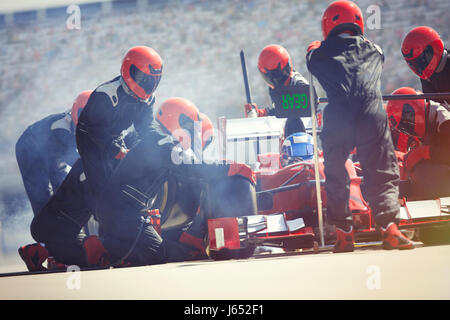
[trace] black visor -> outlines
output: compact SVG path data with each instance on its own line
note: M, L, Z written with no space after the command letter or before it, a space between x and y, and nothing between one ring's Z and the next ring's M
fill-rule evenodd
M191 141L193 141L194 135L194 121L189 117L184 114L180 114L179 119L179 123L180 127L188 132L191 139Z
M415 112L413 107L409 104L404 104L403 106L401 119L397 127L399 131L409 135L417 135L415 131Z
M425 70L430 63L434 55L434 51L432 47L433 46L428 45L422 53L416 58L411 60L405 59L408 64L418 75L422 75L424 70ZM403 54L405 58L408 58L413 53L411 52L407 54Z
M149 67L151 74L149 75L143 72L133 64L132 64L130 68L130 75L133 80L148 94L153 93L158 85L161 77L162 68L158 70L153 69L150 64Z
M279 62L278 67L272 70L269 70L265 67L265 72L261 72L262 75L265 81L273 86L278 86L283 85L285 81L289 78L291 70L290 64L288 62L286 65L283 69L281 67Z

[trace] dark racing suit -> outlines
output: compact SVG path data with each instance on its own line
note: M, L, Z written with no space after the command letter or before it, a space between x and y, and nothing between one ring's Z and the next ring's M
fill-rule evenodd
M122 149L127 149L124 140L120 137L121 133L132 125L140 137L148 130L153 118L153 106L155 99L154 95L146 102L135 99L132 95L127 93L127 89L120 76L99 86L91 95L86 106L79 117L76 133L76 140L79 153L82 160L85 172L88 182L92 189L94 196L98 195L106 183L114 168L119 162L116 158Z
M91 95L87 104L80 115L76 132L76 140L80 157L57 192L33 220L31 230L33 237L36 241L45 243L50 255L54 256L56 260L65 264L75 264L81 267L88 266L82 240L86 237L83 228L95 212L96 197L105 186L109 177L120 160L114 157L122 150L129 148L124 141L129 140L133 145L149 129L153 119L152 108L154 96L147 102L138 101L126 93L119 76L113 80L99 86ZM131 128L132 138L128 139L123 133Z
M411 195L415 199L434 199L440 197L450 197L450 110L443 106L432 101L426 111L426 132L424 140L424 145L430 146L430 159L421 161L412 168L408 168L411 172Z
M17 142L15 148L17 161L23 181L26 192L31 204L34 215L36 215L56 191L70 170L72 165L79 157L76 147L75 138L74 126L69 112L62 113L51 115L35 123L27 128L20 137Z
M50 255L54 257L57 261L69 265L77 265L80 267L84 267L88 266L83 247L83 239L87 236L82 230L89 220L93 212L94 204L92 196L83 171L82 159L78 159L59 188L42 209L34 218L31 224L31 233L33 238L38 242L44 243Z
M363 171L366 194L377 223L385 228L394 218L399 211L398 199L399 169L390 132L386 113L383 108L380 86L380 78L384 56L380 48L361 36L337 35L322 41L320 47L307 53L307 67L318 80L326 92L329 100L323 114L323 128L321 134L326 179L325 186L327 194L327 217L338 226L344 228L351 223L351 213L349 209L349 178L344 163L355 146Z
M151 131L131 150L117 168L99 199L97 210L97 214L100 227L103 231L104 245L111 255L113 261L119 261L128 254L127 261L137 265L155 264L189 259L190 249L177 241L182 231L166 233L163 229L161 237L152 225L143 222L146 210L153 206L153 200L157 191L168 176L175 176L183 181L190 180L192 187L192 201L198 203L198 196L205 188L203 182L207 182L211 191L211 197L206 197L204 208L209 208L195 216L197 206L193 207L194 215L192 224L202 232L206 232L206 216L212 216L218 217L228 215L238 216L256 214L256 202L254 187L247 179L240 177L228 177L229 164L211 163L190 163L182 158L190 159L177 143L171 137L160 130L159 126L155 124ZM200 239L205 234L196 234ZM215 199L211 205L208 199Z
M44 243L50 255L58 261L67 265L77 265L80 267L87 267L89 264L86 258L83 242L88 235L85 228L91 216L95 215L95 200L89 184L87 182L82 160L78 158L69 173L56 192L39 212L35 216L31 225L31 233L33 238L38 242ZM123 139L131 145L137 143L138 138L135 132L129 133L125 132L120 136L119 140Z
M303 122L300 118L296 117L290 117L286 120L284 132L284 136L287 137L292 134L298 132L306 132ZM307 80L298 72L294 70L293 76L291 77L287 86L297 88L302 92L309 90L309 85ZM274 116L276 107L281 109L283 106L275 106L274 101L281 101L280 92L280 88L276 87L272 89L269 86L269 94L273 102L271 107L266 108L266 116Z
M422 89L423 93L450 93L450 56L449 52L446 48L446 54L444 54L441 62L433 74L430 79L424 80L426 79L421 79ZM450 97L445 99L434 99L434 100L443 104L445 100L450 106Z

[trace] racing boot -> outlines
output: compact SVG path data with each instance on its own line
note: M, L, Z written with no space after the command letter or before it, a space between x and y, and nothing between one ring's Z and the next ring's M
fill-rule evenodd
M198 260L207 258L206 248L204 238L207 231L205 223L205 217L204 213L200 210L195 217L188 229L181 234L178 240L179 243L185 246L188 253L188 260Z
M47 260L48 256L48 250L44 246L39 243L29 244L30 245L23 246L18 249L18 253L25 263L29 271L33 272L34 271L43 271L48 270L42 264Z
M208 257L206 253L206 248L203 239L190 234L186 231L181 234L181 235L178 241L182 244L186 246L188 249L188 260L197 260L209 258Z
M405 249L414 249L414 243L402 234L398 229L397 225L393 221L387 225L386 228L381 227L381 233L383 242L382 245L383 249L387 250L398 249L404 250Z
M108 252L103 245L102 241L96 236L87 236L83 241L83 245L85 252L86 256L86 260L89 267L106 267L110 265L110 256Z
M47 260L47 269L50 270L66 270L68 266L66 264L59 262L53 257L49 256Z
M336 253L349 252L353 252L354 250L354 237L353 226L350 226L348 230L348 231L343 230L346 228L342 228L336 227L336 243L333 248L333 252Z

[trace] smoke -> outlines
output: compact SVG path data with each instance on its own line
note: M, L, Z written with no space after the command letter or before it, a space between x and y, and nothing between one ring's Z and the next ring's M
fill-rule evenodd
M26 198L16 194L6 194L0 203L0 258L2 254L6 256L16 254L19 247L27 244L35 242L32 238L30 232L30 224L33 218L33 214L30 206ZM0 260L0 265L3 264Z

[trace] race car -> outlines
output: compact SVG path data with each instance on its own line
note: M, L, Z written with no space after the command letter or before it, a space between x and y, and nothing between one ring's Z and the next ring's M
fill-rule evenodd
M219 135L222 156L231 159L237 159L253 167L257 176L257 197L258 215L215 219L208 220L209 248L213 258L225 259L235 250L259 246L270 246L282 248L286 251L301 249L319 251L318 209L315 184L315 165L313 160L298 161L283 167L280 163L280 149L283 139L282 135L284 120L273 117L264 118L222 119L218 122ZM408 200L407 189L408 181L401 181L400 189L401 199L401 209L398 218L399 229L412 239L420 241L426 245L450 242L450 197L445 198L415 201ZM350 159L345 163L350 179L350 198L349 205L352 213L355 232L355 242L364 243L380 241L380 233L375 224L370 207L364 199L361 187L364 183L359 164ZM331 247L335 239L334 228L326 222L326 193L323 186L325 179L323 164L323 159L319 159L319 177L321 185L321 194L324 225L323 238L326 246ZM303 118L307 132L311 132L311 118Z

